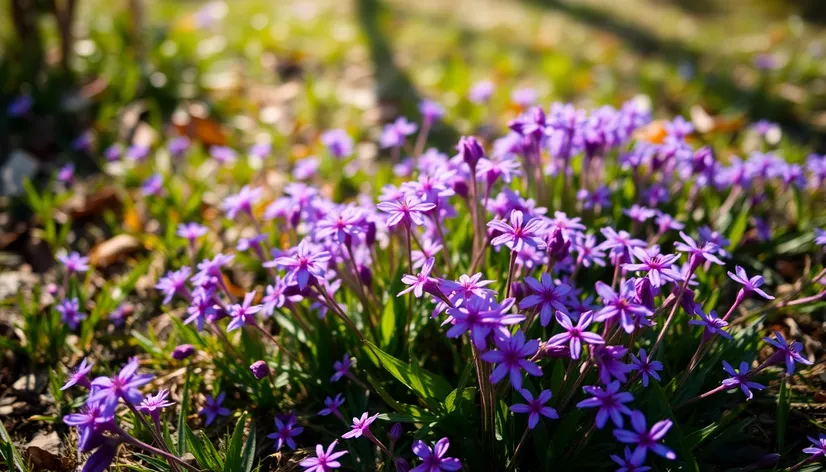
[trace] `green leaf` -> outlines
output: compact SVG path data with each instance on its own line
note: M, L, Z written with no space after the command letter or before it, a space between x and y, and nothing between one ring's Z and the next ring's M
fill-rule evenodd
M29 472L22 457L13 444L10 436L4 426L2 422L0 422L0 455L3 459L3 461L7 466L13 463L17 472Z
M444 404L446 413L450 414L455 411L460 410L465 402L473 402L476 394L476 388L473 387L453 390L446 398Z
M256 447L256 435L255 428L251 426L250 433L247 437L241 456L241 470L245 472L250 472L252 469L255 457Z
M692 450L701 444L710 437L719 432L742 413L746 409L747 405L744 403L739 406L725 415L717 421L709 425L686 436L685 443L686 447Z
M247 416L246 413L239 418L227 448L226 455L226 461L224 469L224 472L237 472L241 470L241 456L244 428Z
M186 440L189 452L193 455L200 466L211 471L215 471L223 469L223 463L219 455L210 441L202 432L200 437L195 435L187 426L184 426Z
M450 393L452 389L451 385L442 377L416 366L404 362L386 353L368 341L368 345L376 356L380 365L398 380L406 386L424 401L434 412Z
M738 246L745 234L748 224L749 218L751 215L749 204L744 204L737 218L728 233L730 243L728 249L729 252L733 252Z
M790 407L791 397L786 376L784 375L781 383L780 390L777 402L776 419L776 432L777 450L782 451L784 450L788 416Z
M675 447L678 458L688 465L688 470L699 472L699 465L687 446L687 441L678 422L673 420L673 425L670 431L671 441L667 441L672 443L676 440L677 447ZM674 420L676 419L663 389L657 382L651 383L651 389L655 403L656 409L666 418ZM647 418L652 423L665 418Z
M186 420L188 413L191 370L188 365L182 396L180 414L178 419L177 436L178 451L179 455L183 455L187 452L185 432L186 428Z

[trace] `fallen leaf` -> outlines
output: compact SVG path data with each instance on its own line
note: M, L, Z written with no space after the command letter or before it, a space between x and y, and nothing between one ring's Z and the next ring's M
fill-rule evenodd
M114 187L105 187L90 195L86 195L76 194L68 201L64 208L72 219L76 219L99 215L105 210L118 208L121 203Z
M113 263L136 251L142 247L141 242L136 238L130 235L120 234L93 247L89 254L90 261L95 267L102 268L108 267Z

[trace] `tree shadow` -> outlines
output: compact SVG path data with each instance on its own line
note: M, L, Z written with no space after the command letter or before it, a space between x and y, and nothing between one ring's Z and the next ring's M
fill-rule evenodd
M676 66L688 64L696 71L703 61L715 57L679 41L659 37L654 33L638 26L623 21L593 7L556 0L521 0L526 3L560 12L579 22L601 31L608 32L627 44L644 57L655 57ZM789 136L800 142L817 141L821 146L826 137L826 133L817 130L808 122L796 113L792 102L769 92L763 87L763 81L758 81L757 87L746 87L736 83L730 72L716 71L703 71L705 92L713 97L717 101L740 104L749 120L754 121L764 119L776 122L783 126Z
M379 0L359 0L357 13L359 23L365 35L373 63L375 67L376 83L376 93L380 104L393 106L397 108L401 114L408 117L419 116L418 104L422 100L422 96L408 74L396 63L390 39L382 24L383 17L386 13L386 9ZM443 150L455 146L459 138L459 132L444 121L433 127L428 139L429 143L434 145Z

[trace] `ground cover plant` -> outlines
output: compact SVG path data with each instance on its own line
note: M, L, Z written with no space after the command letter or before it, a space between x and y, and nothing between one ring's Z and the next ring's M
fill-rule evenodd
M580 101L571 82L536 74L532 86L463 68L445 75L432 94L418 94L383 43L382 5L366 0L357 8L366 38L353 38L334 5L323 15L298 2L290 28L299 43L318 37L300 29L330 25L340 39L313 49L330 63L286 59L273 31L265 14L250 14L254 32L247 38L220 23L252 12L213 2L190 14L173 13L175 26L137 43L142 25L95 26L80 43L77 68L95 80L78 83L63 61L36 80L4 62L10 78L29 78L9 91L4 125L17 146L65 151L65 158L8 200L8 246L30 265L49 258L39 276L16 282L4 309L4 363L0 460L10 470L248 471L253 470L522 471L545 470L822 470L826 441L817 407L822 401L822 323L826 298L826 156L818 152L816 123L754 104L773 103L772 81L808 82L813 65L803 60L778 65L771 54L748 58L748 70L764 75L744 114L714 117L694 102L675 112L662 107L662 91L605 94L597 101ZM347 80L329 70L364 41L371 47L380 104L361 114L352 88L330 103L330 87ZM239 83L220 55L228 43L257 59L255 67L277 69L279 86L251 80L263 71L249 71ZM683 69L685 100L722 93ZM85 106L50 108L57 87L76 89ZM57 120L60 138L41 148L38 125ZM135 64L94 48L113 43L135 57Z

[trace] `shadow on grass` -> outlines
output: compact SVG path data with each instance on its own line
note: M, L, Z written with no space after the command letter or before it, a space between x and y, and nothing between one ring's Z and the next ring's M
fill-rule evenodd
M796 113L792 102L768 92L761 86L750 88L736 83L729 72L717 71L702 71L706 97L718 103L737 104L740 109L745 112L749 120L754 121L762 119L770 120L781 124L791 137L799 142L810 143L822 148L826 139L826 133L814 129L810 123ZM644 57L655 57L676 66L687 63L697 70L705 59L715 59L714 56L691 47L680 41L661 38L654 33L636 25L630 24L600 10L589 6L556 0L521 0L526 3L560 12L577 21L599 30L608 32L626 43ZM720 60L711 62L719 64Z
M418 116L418 103L422 100L422 96L409 76L395 61L391 41L382 23L387 19L387 11L379 0L359 0L357 14L359 23L366 37L372 60L375 66L376 82L378 100L381 105L392 105L398 108L400 113L410 118ZM444 151L455 146L459 138L459 132L447 123L442 122L431 131L428 142Z

